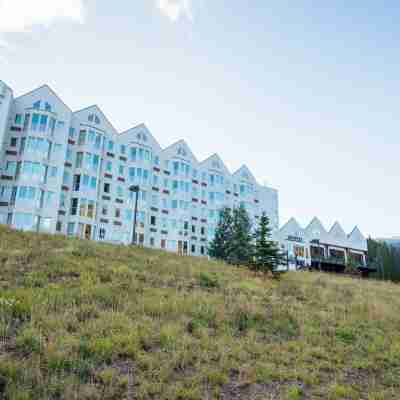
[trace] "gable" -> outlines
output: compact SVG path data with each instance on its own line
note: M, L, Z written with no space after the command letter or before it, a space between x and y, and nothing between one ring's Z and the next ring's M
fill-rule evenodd
M165 159L169 159L176 158L181 159L193 164L198 164L198 162L192 151L184 140L181 140L171 145L163 150L162 154Z
M315 217L306 228L305 230L305 234L310 241L313 240L319 240L323 241L327 238L327 233L324 227L319 219Z
M39 110L52 112L57 115L58 119L61 119L67 122L71 117L72 112L70 109L50 87L46 85L44 85L26 94L20 96L15 99L15 106L17 110L23 111L23 110L35 108Z
M233 175L236 179L241 180L243 180L253 184L257 184L257 182L254 176L247 166L245 165L244 165L238 169Z
M295 218L291 218L287 223L283 225L279 231L279 236L284 240L285 240L289 237L298 238L303 238L304 234L304 231Z
M335 222L335 223L332 227L329 232L329 235L334 238L341 239L347 239L347 236L340 224L337 222Z
M78 111L74 112L74 117L78 119L81 124L93 126L110 134L117 134L117 131L108 119L103 112L96 104L92 106L88 107Z
M361 232L358 227L355 227L348 237L349 244L352 248L366 251L368 246L367 245L367 241L363 234Z
M209 157L205 160L200 163L200 166L205 169L209 169L217 171L226 176L232 175L218 154L213 154L213 155Z
M151 147L153 151L159 153L163 150L157 141L145 125L146 124L141 124L121 133L118 135L118 139L122 142L125 143L129 142Z

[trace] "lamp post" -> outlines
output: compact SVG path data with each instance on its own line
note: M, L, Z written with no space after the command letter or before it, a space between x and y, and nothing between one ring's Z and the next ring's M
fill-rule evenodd
M131 244L134 245L136 244L136 232L137 212L138 198L139 190L140 190L138 185L131 185L129 189L132 193L136 193L135 200L134 215L133 228L132 239Z

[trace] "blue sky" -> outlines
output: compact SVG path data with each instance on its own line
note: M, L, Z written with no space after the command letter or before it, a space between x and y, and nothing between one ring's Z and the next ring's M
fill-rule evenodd
M183 137L200 160L217 151L232 172L245 162L260 182L266 182L279 189L281 222L294 215L304 226L315 215L319 216L327 228L337 219L348 232L357 224L366 235L387 236L400 234L400 171L400 125L398 109L400 57L398 49L400 6L393 1L374 2L370 1L336 1L331 5L315 5L316 1L274 1L254 0L250 2L207 0L138 0L134 1L78 0L0 0L0 78L13 87L17 95L47 82L74 110L97 102L118 129L123 130L141 122L146 124L163 146Z

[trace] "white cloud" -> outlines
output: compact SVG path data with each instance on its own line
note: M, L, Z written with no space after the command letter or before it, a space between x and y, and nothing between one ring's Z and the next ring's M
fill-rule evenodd
M157 0L157 5L159 10L172 21L174 22L182 18L186 18L191 21L193 20L192 5L192 0Z
M65 19L74 21L80 23L84 21L84 7L83 0L0 0L0 33L25 32L29 31L35 26L43 26L48 27L57 20Z

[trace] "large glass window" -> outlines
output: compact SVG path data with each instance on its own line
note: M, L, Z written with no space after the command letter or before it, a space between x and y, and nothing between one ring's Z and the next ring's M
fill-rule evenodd
M22 124L22 115L20 114L16 114L15 119L15 124L19 125Z
M41 115L40 122L40 126L39 131L41 132L45 132L47 127L47 123L48 117L47 115Z
M39 122L40 116L39 114L34 113L32 116L32 130L35 131L38 129Z
M86 141L86 132L85 130L81 130L79 134L78 141L78 145L84 145Z
M14 214L14 226L16 229L25 230L35 230L36 226L36 219L33 214L27 213L22 213L18 212Z

